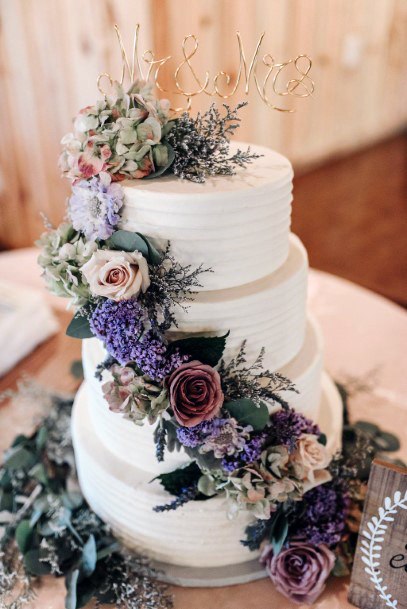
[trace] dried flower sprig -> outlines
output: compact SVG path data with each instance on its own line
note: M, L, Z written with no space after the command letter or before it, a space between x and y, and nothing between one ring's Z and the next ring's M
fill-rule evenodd
M163 333L172 326L177 326L176 315L174 309L178 306L185 310L188 308L188 302L192 301L197 288L203 287L199 279L201 274L214 271L209 268L205 268L201 265L195 268L190 265L183 266L175 259L170 250L170 242L164 251L160 266L149 266L150 276L150 285L148 290L142 297L141 301L148 313L149 319L159 327Z
M170 170L180 178L200 183L205 182L206 177L216 175L235 175L237 167L243 167L261 155L250 151L250 147L244 151L238 149L234 154L230 156L230 138L239 126L241 120L238 113L241 108L247 105L247 102L242 102L232 109L227 105L223 104L225 111L223 116L214 103L204 114L198 113L197 118L192 118L188 113L184 113L176 122L167 136L168 142L174 150L175 158Z
M227 365L223 359L219 366L219 373L222 379L222 386L225 394L230 400L234 399L247 398L258 404L263 400L274 401L281 405L284 408L289 408L288 403L281 397L280 392L287 391L298 392L293 382L279 373L264 369L263 364L265 352L263 348L252 364L247 364L246 353L246 342L244 340L237 355Z

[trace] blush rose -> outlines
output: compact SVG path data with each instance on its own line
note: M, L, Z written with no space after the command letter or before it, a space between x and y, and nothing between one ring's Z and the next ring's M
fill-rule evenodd
M224 400L224 395L222 391L220 377L217 371L210 366L195 360L178 367L167 379L166 383L169 389L170 405L178 422L185 427L192 427L205 420L209 420L215 417L219 412Z
M335 563L335 554L325 545L314 546L304 543L295 543L275 556L270 545L265 547L262 556L262 561L265 565L268 574L278 591L291 600L297 603L313 604L325 588L325 583Z
M303 434L298 440L294 451L291 458L295 473L298 479L302 480L304 484L304 491L306 492L314 487L329 481L331 477L330 473L326 470L331 460L331 456L325 446L318 441L318 436L311 434Z
M148 288L150 284L149 274L147 262L140 252L136 251L131 253L109 250L97 250L86 264L80 270L89 284L92 294L96 296L102 296L115 301L126 300L139 295L140 291L145 292Z

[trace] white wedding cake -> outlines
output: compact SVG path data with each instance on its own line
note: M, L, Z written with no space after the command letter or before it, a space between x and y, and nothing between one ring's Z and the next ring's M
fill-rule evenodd
M261 156L244 168L237 169L236 175L208 177L203 184L180 179L173 175L154 180L128 180L122 182L124 200L119 228L144 234L160 249L169 239L174 257L182 264L210 268L211 272L202 274L201 286L187 309L177 308L178 327L170 330L175 338L182 334L221 335L230 332L223 357L226 362L236 355L243 341L247 340L247 357L253 360L264 346L264 367L277 370L294 382L299 392L284 396L291 406L319 424L328 439L327 446L331 453L339 447L342 428L342 404L334 385L323 370L323 346L318 324L306 311L308 262L306 250L298 238L290 232L293 170L287 158L267 148L252 147ZM172 499L154 477L170 471L191 460L183 450L167 453L163 463L156 460L152 424L136 425L125 417L110 411L94 371L107 354L98 338L90 338L83 342L84 384L77 396L73 417L73 439L80 485L87 500L96 513L112 526L113 531L128 546L166 563L194 567L212 567L236 564L251 560L255 555L240 543L246 526L254 519L249 512L240 511L233 520L227 517L226 498L219 496L203 501L191 501L174 511L156 512L153 508Z

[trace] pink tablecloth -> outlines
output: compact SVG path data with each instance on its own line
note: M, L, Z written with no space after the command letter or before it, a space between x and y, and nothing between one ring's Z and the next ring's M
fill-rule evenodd
M397 434L402 442L400 456L407 459L407 373L405 363L405 351L407 343L407 313L383 298L337 277L311 270L309 286L309 307L322 326L326 344L325 355L326 367L334 378L355 385L366 385L368 389L358 393L352 401L351 415L353 419L368 419ZM175 609L203 609L210 606L222 609L294 609L294 606L275 592L270 582L264 580L247 585L218 589L174 589ZM35 261L36 251L29 249L0 255L0 277L43 289ZM347 589L347 580L331 581L324 594L315 605L318 609L345 609L352 606L346 601ZM35 609L63 609L63 585L61 581L45 580L34 605ZM52 304L60 308L64 306L64 301L50 297Z

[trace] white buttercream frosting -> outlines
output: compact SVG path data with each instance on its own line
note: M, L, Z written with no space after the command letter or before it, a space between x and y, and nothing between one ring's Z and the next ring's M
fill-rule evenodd
M290 163L282 156L266 148L253 147L262 156L236 175L208 178L205 184L196 184L169 176L154 180L122 181L125 194L121 228L146 234L161 248L170 240L173 255L183 265L211 267L214 272L202 274L202 286L186 311L179 307L175 313L179 327L171 329L172 339L181 334L220 335L229 331L224 357L226 362L236 355L243 341L247 341L247 362L252 362L265 347L264 367L273 371L278 370L296 384L299 394L290 392L283 395L292 406L319 423L327 435L329 450L334 451L340 444L342 421L342 405L337 391L327 376L322 377L323 357L322 339L316 321L306 316L306 298L308 263L306 251L298 238L290 234L292 171ZM165 454L164 463L156 460L152 426L146 423L140 427L109 409L95 375L96 366L107 356L103 346L97 339L88 339L83 345L83 361L86 384L78 394L73 416L73 439L81 487L90 505L128 546L145 551L154 558L171 564L206 567L238 564L253 559L254 555L240 543L251 517L244 512L234 520L227 520L225 498L217 497L204 502L191 502L176 511L155 513L153 506L169 502L171 498L153 478L163 472L171 471L190 460L183 451Z
M281 266L287 257L289 249L289 234L292 194L292 166L286 158L268 148L253 146L252 150L263 155L245 168L237 169L236 175L209 177L203 185L169 176L151 180L135 180L122 182L125 197L120 228L146 234L162 248L170 240L173 255L182 264L210 268L214 271L200 276L203 289L218 290L251 282L268 275ZM231 144L231 154L239 147L244 148L247 144Z

